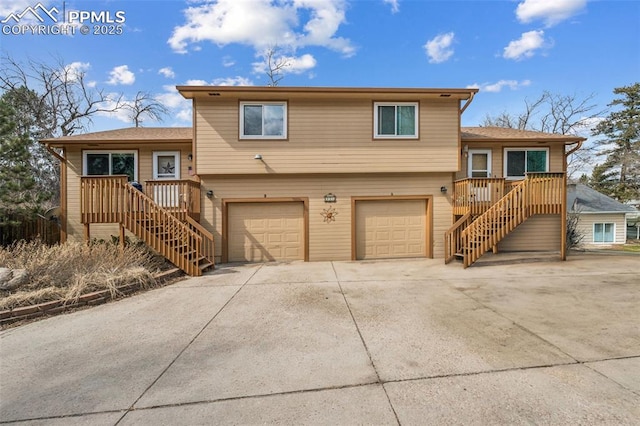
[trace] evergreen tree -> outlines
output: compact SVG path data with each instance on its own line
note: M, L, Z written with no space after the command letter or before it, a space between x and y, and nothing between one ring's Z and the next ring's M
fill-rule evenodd
M29 150L30 139L27 134L19 131L16 122L16 111L1 97L0 100L0 226L15 225L21 221L32 217L38 210L41 203L47 198L48 194L38 191L36 187L36 181L31 171L31 154Z
M622 202L640 199L640 83L613 89L614 94L623 96L614 100L609 106L619 108L610 113L605 119L597 125L593 132L594 136L599 135L605 136L596 142L600 149L599 155L606 156L605 162L596 167L591 178L591 186Z

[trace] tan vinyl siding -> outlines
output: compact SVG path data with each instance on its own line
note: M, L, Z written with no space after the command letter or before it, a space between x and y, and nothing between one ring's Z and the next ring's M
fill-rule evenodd
M471 149L487 149L491 150L491 155L492 159L491 164L491 177L504 177L504 148L549 148L549 172L564 172L563 167L564 145L559 143L553 144L539 144L534 141L525 142L477 143L463 143L463 146L466 145ZM468 157L463 154L462 159L461 169L456 175L456 179L462 179L467 177L468 161Z
M288 140L239 140L239 103L236 99L212 101L198 100L195 116L197 132L197 170L199 175L216 174L328 173L396 172L400 170L408 172L452 172L458 169L459 108L457 100L421 100L419 106L419 139L373 139L373 111L375 98L330 100L316 99L288 99ZM255 154L261 154L264 161L254 160Z
M70 147L66 151L68 168L67 175L67 224L68 240L73 241L82 241L84 233L83 225L80 221L80 179L83 170L82 161L82 150L100 150L111 151L136 149L124 144L107 145L100 146ZM188 142L184 144L165 144L152 146L146 145L138 147L138 180L144 185L144 180L152 180L152 151L181 151L181 179L189 179L188 167L193 164L187 160L187 156L191 151L191 146ZM112 235L118 235L118 226L114 224L91 224L90 229L91 238L110 240Z
M416 195L433 196L432 206L432 224L426 224L432 228L433 244L433 256L441 259L443 255L443 233L452 225L452 212L449 196L440 194L440 186L451 187L451 173L441 173L439 174L385 174L313 176L305 175L297 175L284 177L271 176L253 177L230 177L202 176L202 194L211 189L215 194L212 200L203 196L202 209L202 224L214 234L216 245L216 258L220 261L222 246L221 242L222 230L222 199L298 197L309 197L309 261L332 260L350 260L352 255L352 226L351 197ZM336 220L332 222L325 222L322 212L332 206L337 212ZM324 196L327 192L337 195L337 203L324 203Z
M561 220L560 215L538 215L529 218L501 241L498 246L499 251L509 252L510 251L560 251L561 239Z
M622 213L600 214L588 214L584 213L579 216L577 227L578 232L582 234L584 237L581 242L581 246L592 247L600 246L600 247L613 244L624 244L626 241L626 224L625 215ZM595 223L614 223L615 228L614 243L594 243L593 229Z

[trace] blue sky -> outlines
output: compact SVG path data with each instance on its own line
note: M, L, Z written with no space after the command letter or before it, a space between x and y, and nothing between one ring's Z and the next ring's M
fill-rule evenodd
M268 84L262 69L264 49L277 44L279 55L287 57L291 65L280 86L433 87L479 87L481 91L463 116L463 125L479 125L487 114L521 110L525 99L534 99L544 91L583 97L593 93L600 109L613 99L612 88L640 81L640 1L534 0L495 1L319 0L118 1L42 0L45 8L68 12L103 12L101 22L84 21L91 29L119 16L123 21L120 35L79 34L80 22L74 20L75 35L20 35L0 34L0 50L17 60L53 60L54 55L63 58L66 64L86 73L86 79L107 92L122 93L130 100L138 90L151 93L172 110L162 123L149 123L145 125L182 126L191 124L190 104L175 91L176 84ZM0 5L0 20L36 5L38 1L4 0ZM99 117L91 131L131 126L124 117ZM22 25L34 19L26 14L19 23L11 19L1 25Z

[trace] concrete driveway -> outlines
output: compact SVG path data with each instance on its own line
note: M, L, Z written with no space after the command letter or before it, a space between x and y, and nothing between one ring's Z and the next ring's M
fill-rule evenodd
M570 255L567 262L539 259L521 262L499 254L465 270L459 264L443 265L441 259L364 262L330 262L223 266L211 274L98 307L0 332L0 423L24 421L33 425L229 424L640 424L640 256Z

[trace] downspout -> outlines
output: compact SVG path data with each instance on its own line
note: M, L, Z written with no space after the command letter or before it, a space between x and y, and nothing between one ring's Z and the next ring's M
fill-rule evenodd
M66 152L64 148L62 148L63 156L56 152L47 142L44 145L48 152L52 154L57 159L60 161L60 209L61 212L60 216L60 244L65 243L67 239L67 207L66 203L67 195L67 165L66 158L64 155Z
M465 104L463 106L460 111L460 115L462 115L466 109L470 104L473 100L475 95L475 92L470 92L470 96L467 100Z
M585 139L577 140L576 146L564 153L563 162L563 177L562 194L561 217L561 239L560 256L562 261L566 260L568 247L567 246L567 213L568 208L567 203L567 162L568 156L580 149Z

